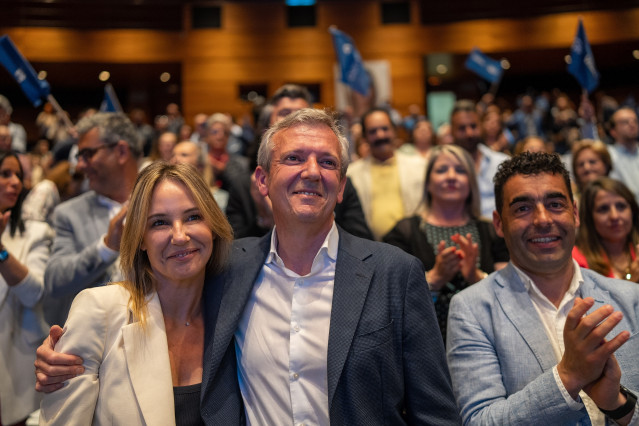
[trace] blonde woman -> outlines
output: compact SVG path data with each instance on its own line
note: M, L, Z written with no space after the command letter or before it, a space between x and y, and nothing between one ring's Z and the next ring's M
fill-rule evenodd
M126 281L83 291L75 299L65 326L65 332L56 345L55 351L81 356L84 363L84 373L68 381L61 390L45 395L42 403L41 424L82 424L173 425L200 423L200 385L202 381L205 326L202 297L206 282L221 270L225 262L232 238L231 228L212 197L208 186L190 165L172 165L158 161L143 170L137 180L130 202L121 245L121 265Z
M464 149L456 145L437 145L430 150L426 172L425 191L421 210L417 215L402 220L382 239L386 242L397 246L420 259L427 271L426 276L433 297L441 331L445 338L448 307L452 296L466 287L478 281L494 270L504 267L509 259L507 250L503 239L497 237L491 223L479 219L479 192L472 158Z

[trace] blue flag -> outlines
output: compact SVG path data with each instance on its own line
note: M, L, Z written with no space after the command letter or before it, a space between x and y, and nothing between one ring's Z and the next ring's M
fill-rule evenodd
M21 54L8 36L5 35L0 38L0 62L14 78L18 83L26 96L30 100L34 107L40 106L42 102L50 93L50 87L47 81L38 79L37 74L27 60Z
M107 83L104 90L104 98L101 104L99 111L102 112L124 112L120 104L114 89L111 83Z
M501 79L503 72L500 61L491 58L483 53L475 47L470 53L465 63L465 67L491 83L495 83Z
M580 18L577 32L571 48L571 62L567 68L568 72L576 78L582 87L590 93L599 85L599 74L597 70L591 48L586 36L582 21Z
M365 96L369 94L371 83L371 78L368 72L365 68L361 57L351 37L345 33L335 28L329 28L333 38L333 42L341 71L341 81L351 87L352 89Z

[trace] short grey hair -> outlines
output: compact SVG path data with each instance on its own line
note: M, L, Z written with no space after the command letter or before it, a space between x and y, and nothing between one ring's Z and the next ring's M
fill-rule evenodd
M10 101L5 96L1 95L0 96L0 108L5 110L8 115L11 115L13 111Z
M206 124L207 129L210 129L214 124L219 123L223 125L227 133L229 133L232 127L232 122L230 118L226 115L222 113L214 113L207 119Z
M98 128L98 133L100 140L107 144L117 143L118 141L123 140L128 144L131 151L135 157L139 157L143 153L142 144L142 140L133 124L125 114L121 113L98 113L83 118L75 125L80 138L94 128Z
M349 144L348 140L344 135L333 113L321 109L305 108L293 113L269 128L263 136L258 152L258 165L264 169L267 174L270 172L272 157L272 153L275 147L275 135L280 132L294 127L303 125L310 126L318 126L323 125L329 127L331 131L335 134L339 142L340 150L339 154L340 166L340 178L345 177L349 162Z

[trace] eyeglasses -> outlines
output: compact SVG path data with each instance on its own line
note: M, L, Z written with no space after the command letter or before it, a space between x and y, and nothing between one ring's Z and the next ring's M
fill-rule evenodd
M86 162L90 161L94 157L96 153L102 149L107 148L111 148L117 145L119 142L112 142L114 143L104 144L99 146L95 148L84 148L79 151L76 155L76 159L78 160L81 158Z

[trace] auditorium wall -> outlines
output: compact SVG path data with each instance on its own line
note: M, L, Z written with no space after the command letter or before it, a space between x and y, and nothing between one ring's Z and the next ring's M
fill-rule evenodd
M479 20L428 26L419 24L419 3L415 0L411 4L411 22L407 24L382 25L379 3L371 1L347 2L331 1L319 2L317 6L317 26L310 28L287 28L285 6L279 3L259 2L222 3L222 25L220 29L191 29L187 12L183 31L124 30L83 31L54 28L5 28L0 30L9 35L29 60L41 62L69 62L135 63L180 62L182 69L181 95L184 114L189 120L195 113L223 111L239 116L250 109L250 104L239 99L238 88L240 84L266 84L269 96L281 83L290 82L319 84L321 94L321 105L331 106L334 101L333 65L335 58L328 26L334 25L350 34L354 39L364 59L389 61L394 106L404 114L411 103L424 103L425 90L423 56L434 52L466 53L475 46L489 54L498 51L555 48L566 48L567 54L575 34L577 18L581 16L587 29L591 45L639 40L639 9L558 14L520 19Z

